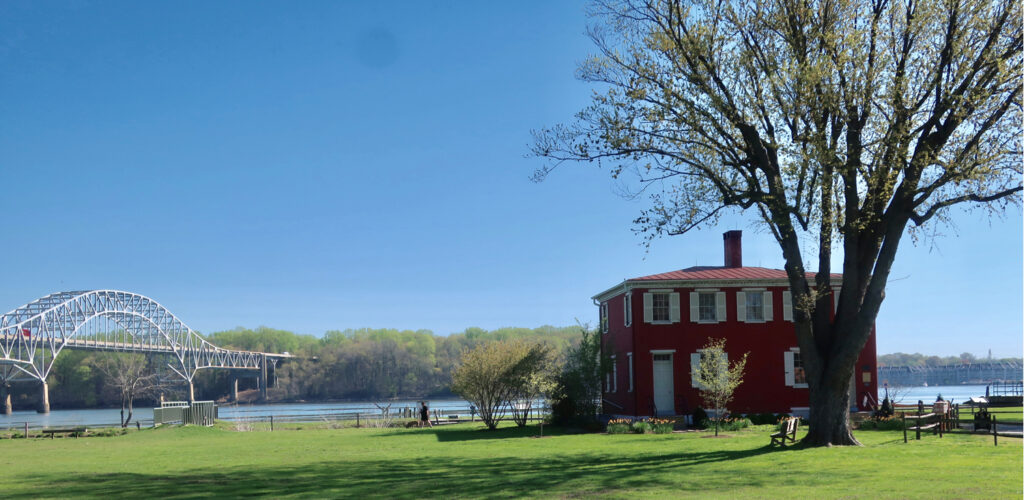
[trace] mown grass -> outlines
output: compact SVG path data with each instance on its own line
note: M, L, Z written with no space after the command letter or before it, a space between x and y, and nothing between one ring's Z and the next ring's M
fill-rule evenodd
M715 439L705 432L659 435L563 434L545 426L545 438L536 440L537 427L482 430L478 423L424 429L314 429L272 432L235 432L220 428L165 428L134 431L122 436L54 439L0 440L0 496L6 498L82 497L133 498L200 498L253 496L321 498L572 497L634 498L638 497L785 498L1021 498L1022 447L1019 439L1000 438L997 448L990 436L948 435L941 439L930 435L904 445L901 432L863 431L856 434L866 447L770 449L765 428L730 432L730 437Z

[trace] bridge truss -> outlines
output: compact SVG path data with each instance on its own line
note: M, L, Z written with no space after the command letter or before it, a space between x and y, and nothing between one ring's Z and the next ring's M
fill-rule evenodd
M189 384L190 399L194 399L193 378L200 368L260 370L265 378L268 362L273 363L290 355L224 349L211 344L157 302L143 295L118 290L92 290L53 293L0 316L0 390L6 388L8 382L20 380L38 380L43 386L41 411L48 411L47 378L57 357L66 348L167 355L172 361L166 365Z

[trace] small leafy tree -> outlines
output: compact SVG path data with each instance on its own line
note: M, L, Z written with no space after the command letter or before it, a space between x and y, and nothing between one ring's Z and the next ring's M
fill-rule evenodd
M573 345L567 350L562 368L555 378L552 393L552 422L559 425L570 425L593 420L598 410L598 405L602 395L601 381L610 368L610 360L602 354L599 332L580 325L581 338L578 344Z
M520 428L525 426L534 401L541 397L551 394L555 386L555 382L552 373L552 367L550 349L542 345L538 345L543 348L543 353L533 370L527 373L523 373L522 377L519 381L511 402L511 411L513 420Z
M503 416L503 408L515 398L524 394L526 382L531 380L548 355L548 348L541 344L515 340L491 342L479 345L471 350L463 351L461 364L453 374L452 390L476 406L483 422L491 430L495 429Z
M709 339L702 350L700 361L695 370L696 377L701 397L707 406L716 409L715 424L715 435L718 435L719 428L728 404L732 401L734 390L741 384L748 353L743 354L741 358L730 365L727 358L725 350L726 340L722 339Z

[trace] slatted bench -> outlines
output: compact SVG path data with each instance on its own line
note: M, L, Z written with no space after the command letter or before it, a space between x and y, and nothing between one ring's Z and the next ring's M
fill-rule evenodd
M66 428L48 429L44 429L41 431L43 435L49 435L52 440L56 434L67 435L71 435L77 438L78 437L86 433L88 429L84 427L76 427L74 428Z
M796 434L799 423L799 418L795 417L791 417L785 421L785 426L783 430L777 433L771 434L771 441L770 445L778 444L785 447L788 441L794 443L796 442Z

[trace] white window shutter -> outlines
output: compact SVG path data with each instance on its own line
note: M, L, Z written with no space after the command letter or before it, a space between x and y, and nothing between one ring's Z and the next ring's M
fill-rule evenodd
M763 294L763 311L764 309L763 317L766 322L773 320L773 314L772 291L764 291Z
M630 326L632 321L632 298L630 292L625 292L623 301L624 307L624 326Z
M792 292L788 291L783 291L782 297L783 303L783 320L793 322Z
M717 310L716 319L719 322L723 322L727 320L726 296L725 292L716 292L716 306Z
M645 323L651 323L653 320L653 301L651 293L644 293L643 296L643 319Z
M691 353L690 357L691 363L691 385L696 388L699 387L697 374L698 374L701 355L700 353Z
M699 322L699 294L696 292L690 292L689 296L690 310L690 322Z
M791 387L795 385L794 363L794 352L790 351L786 351L784 354L785 380L785 385Z
M737 305L736 310L737 320L740 322L746 322L746 292L742 291L738 291L736 294L736 301Z
M617 361L613 359L612 364L612 388L611 392L617 392Z
M670 316L670 320L672 323L676 323L680 322L680 300L679 293L670 293L669 296Z

